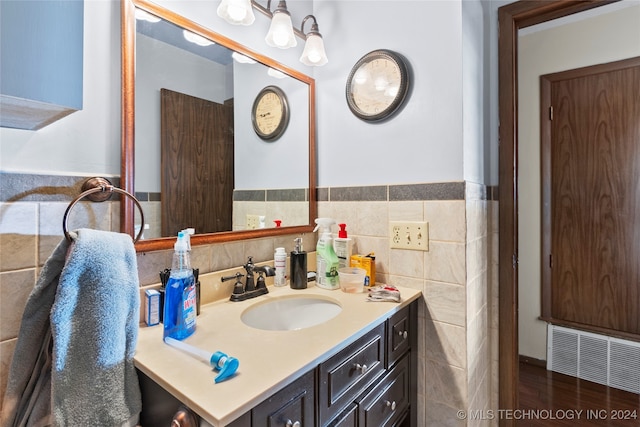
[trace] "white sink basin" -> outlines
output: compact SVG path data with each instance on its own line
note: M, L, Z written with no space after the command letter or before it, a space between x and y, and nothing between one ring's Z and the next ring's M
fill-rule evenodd
M251 327L264 330L281 331L299 330L323 323L333 318L341 312L342 308L337 301L316 296L288 296L257 303L246 309L241 315L242 322Z

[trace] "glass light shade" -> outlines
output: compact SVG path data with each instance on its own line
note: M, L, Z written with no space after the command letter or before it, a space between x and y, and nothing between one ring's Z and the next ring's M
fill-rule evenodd
M286 77L286 75L280 71L272 68L268 68L267 73L270 76L278 79L282 79Z
M135 18L138 20L144 20L153 23L159 22L161 20L160 18L141 9L137 8L135 10Z
M307 37L305 45L300 61L304 64L310 66L320 66L325 65L328 61L326 54L322 37L318 34L309 33Z
M269 31L265 39L267 44L270 46L285 49L296 46L297 44L293 30L293 28L290 13L276 10L273 15Z
M255 21L255 17L251 3L251 0L222 0L217 9L217 15L229 23L235 25L250 25Z
M236 61L240 63L250 64L254 64L257 62L256 61L248 57L237 52L233 52L232 54L232 58Z
M184 38L190 42L191 42L200 46L206 47L214 44L215 43L209 40L204 37L187 30L183 30L183 34Z

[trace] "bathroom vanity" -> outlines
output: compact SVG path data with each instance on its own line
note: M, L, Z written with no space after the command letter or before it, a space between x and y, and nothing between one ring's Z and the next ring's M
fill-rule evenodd
M173 415L182 406L197 414L199 425L242 427L271 426L374 426L415 425L417 331L416 326L418 291L401 287L402 302L368 302L365 294L349 294L310 286L304 290L270 287L270 293L253 300L239 302L221 301L203 306L197 320L197 331L184 342L213 352L219 350L239 359L240 365L237 375L214 385L215 373L209 365L162 342L162 325L140 328L135 362L141 382L143 397L142 426L170 425ZM337 315L316 325L296 330L264 330L249 326L242 321L243 314L259 305L300 297L335 303L342 308Z

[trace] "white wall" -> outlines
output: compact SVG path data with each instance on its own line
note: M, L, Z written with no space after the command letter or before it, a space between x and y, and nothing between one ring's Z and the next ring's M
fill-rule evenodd
M329 59L328 64L315 70L318 98L318 186L340 186L459 181L463 180L462 101L462 32L461 1L347 1L321 0L314 3L314 12L320 25ZM358 59L370 51L383 48L396 51L407 57L413 72L412 88L403 110L384 123L372 124L361 121L348 110L345 95L346 79L352 67Z
M463 161L465 181L486 184L492 184L491 158L493 146L497 161L497 138L491 140L490 129L490 96L491 91L490 80L489 60L491 49L490 27L491 23L488 2L472 1L462 1L462 74L463 96L463 145L464 153ZM497 184L497 170L493 184Z
M87 0L84 9L84 79L83 110L74 113L38 131L28 131L4 128L0 128L0 171L15 172L48 174L120 176L121 107L121 77L120 0ZM268 55L306 74L311 74L312 70L297 61L302 51L301 39L297 49L281 50L268 47L263 41L268 29L269 20L256 12L256 21L251 28L229 25L216 15L217 1L201 0L158 0L157 3L239 42L260 53ZM312 12L312 1L297 0L287 3L292 14L299 18L298 27L304 16Z
M301 39L298 47L284 51L268 47L263 40L270 21L256 12L256 21L252 27L231 26L216 16L216 2L197 0L159 0L158 3L220 33L316 78L317 102L318 185L335 186L461 181L465 178L465 161L469 166L469 178L480 181L486 177L483 141L484 124L475 118L481 110L482 90L477 89L487 78L478 76L482 46L466 35L467 45L463 53L462 2L458 0L436 1L397 1L386 0L352 1L323 0L309 1L290 1L288 5L297 27L305 15L314 12L326 45L330 63L315 70L298 62L302 49ZM0 170L20 172L118 175L120 170L120 6L118 1L92 0L85 4L84 109L36 132L1 129ZM404 109L389 121L378 124L365 123L349 113L345 98L346 77L354 63L367 52L380 48L396 50L408 58L413 72L412 88ZM468 7L466 24L472 24L479 16L479 8ZM469 105L463 106L463 77L464 89L472 92ZM463 75L463 57L474 71ZM475 27L470 34L477 35L480 29ZM463 157L463 148L473 150ZM467 129L463 124L464 119L470 121Z
M546 323L536 319L540 314L540 209L539 82L540 75L633 57L640 55L640 2L634 1L631 7L588 19L537 32L526 30L527 34L519 36L519 104L519 182L518 186L519 218L519 301L519 338L520 354L542 360L546 360Z
M83 109L37 131L0 128L0 170L14 172L79 175L99 174L109 176L120 176L120 87L120 5L118 1L93 0L85 2L84 12Z
M309 184L308 140L309 136L309 88L307 84L292 78L277 79L266 74L268 67L258 64L235 64L234 81L234 120L235 189L245 190L250 189L307 188ZM265 87L271 85L277 86L285 93L290 112L290 119L286 131L279 139L269 142L260 139L254 132L251 115L253 104L259 92Z

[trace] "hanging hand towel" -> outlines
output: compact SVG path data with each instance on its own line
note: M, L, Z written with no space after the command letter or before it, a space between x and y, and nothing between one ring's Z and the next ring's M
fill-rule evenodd
M29 414L31 408L41 408L48 391L43 389L34 397L20 396L31 392L34 387L29 384L46 384L46 378L33 379L29 370L47 357L24 357L31 353L46 353L50 348L41 341L50 327L51 333L50 399L51 423L56 426L120 426L137 417L141 408L140 392L133 359L137 338L140 299L135 250L130 235L86 229L80 229L75 236L62 271L57 270L67 246L63 241L48 261L27 303L11 369L5 405L14 406L17 414L10 425L35 425L44 419L41 412ZM48 313L50 308L50 326L42 312ZM56 289L53 301L48 299L52 293L50 288ZM35 340L28 334L35 330Z

